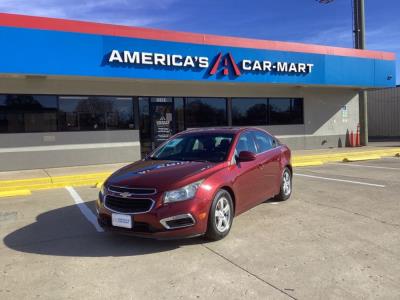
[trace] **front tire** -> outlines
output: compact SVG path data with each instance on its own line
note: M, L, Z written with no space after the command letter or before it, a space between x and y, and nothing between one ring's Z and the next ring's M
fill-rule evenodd
M281 182L280 191L278 195L275 198L276 201L284 201L290 198L292 191L292 174L289 168L287 167L285 167L281 177Z
M228 235L232 225L234 213L233 203L232 198L229 192L221 188L217 193L213 200L210 210L208 221L207 231L205 235L208 239L216 241L221 239Z

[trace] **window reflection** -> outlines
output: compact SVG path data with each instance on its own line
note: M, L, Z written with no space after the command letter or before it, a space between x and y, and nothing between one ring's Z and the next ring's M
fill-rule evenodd
M242 126L263 125L267 125L268 123L267 119L268 113L267 109L268 105L268 99L264 98L257 99L253 98L242 98L238 99L232 99L232 124L235 126Z
M302 124L303 124L303 99L283 98L232 98L232 124L235 126L248 126L271 125Z
M52 131L57 131L57 96L18 95L0 95L0 132L29 132Z
M195 127L222 126L227 125L227 115L226 98L186 98L185 116L186 128Z
M124 97L102 97L94 96L92 97L60 97L59 100L60 122L60 129L68 131L81 130L81 131L90 130L105 130L128 129L134 129L133 114L133 105L132 98Z
M270 125L294 124L303 124L303 99L274 98L270 98L269 101L270 113L269 118L270 116Z
M176 127L176 132L180 132L184 130L185 130L184 117L184 99L182 98L174 98L175 117Z

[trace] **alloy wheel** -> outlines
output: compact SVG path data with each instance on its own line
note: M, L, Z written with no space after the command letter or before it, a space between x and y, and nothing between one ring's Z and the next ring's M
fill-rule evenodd
M230 226L231 214L231 210L230 205L228 199L223 196L218 200L215 210L215 222L217 230L222 233L228 230Z
M282 185L284 195L286 196L290 194L291 192L291 178L290 174L286 169L283 175L283 187Z

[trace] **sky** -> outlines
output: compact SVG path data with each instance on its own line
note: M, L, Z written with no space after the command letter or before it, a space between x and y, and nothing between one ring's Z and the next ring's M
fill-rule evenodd
M282 41L300 42L343 47L353 47L352 24L352 0L335 0L329 4L321 4L314 0L274 0L176 0L0 0L0 12L4 12L99 22L201 33L244 37ZM366 49L396 52L397 62L397 84L400 84L400 20L398 16L400 11L400 0L365 0L366 12Z

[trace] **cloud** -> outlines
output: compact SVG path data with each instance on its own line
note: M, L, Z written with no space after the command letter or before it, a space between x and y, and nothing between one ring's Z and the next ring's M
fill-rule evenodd
M177 16L170 13L168 10L178 0L69 0L65 1L57 0L2 0L0 3L0 11L12 13L61 18L83 20L137 26L155 26L175 20Z
M352 47L353 42L352 33L352 29L346 27L340 26L342 27L326 28L322 29L318 31L310 33L306 37L301 40L305 43L316 44L333 46L346 47Z

